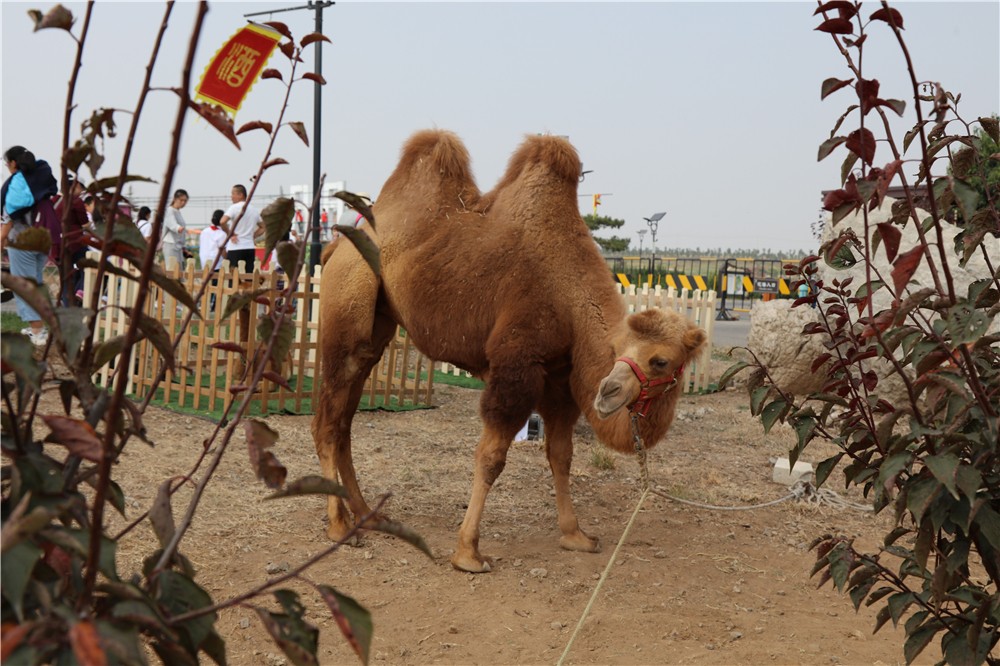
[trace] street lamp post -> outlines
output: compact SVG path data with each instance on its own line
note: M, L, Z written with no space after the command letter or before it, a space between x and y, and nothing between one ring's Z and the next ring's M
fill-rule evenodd
M665 216L666 212L658 212L648 218L644 218L649 228L651 235L652 248L651 265L651 270L655 275L656 269L655 265L656 245L656 237L659 221Z
M647 232L645 228L638 231L639 241L639 274L641 279L642 269L642 249L644 237Z
M310 276L319 262L322 246L320 232L321 233L318 192L320 185L320 178L322 115L322 85L318 82L322 80L322 40L315 40L314 45L315 60L314 69L317 79L314 83L314 107L313 116L314 123L312 139L313 157L312 192L317 205L313 206L311 218L311 235L309 269ZM310 0L306 5L244 14L244 17L249 17L275 13L305 9L314 10L315 33L322 34L323 28L323 10L335 4L332 0Z

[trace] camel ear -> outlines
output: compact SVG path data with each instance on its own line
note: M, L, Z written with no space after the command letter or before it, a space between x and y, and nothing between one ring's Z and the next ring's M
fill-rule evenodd
M688 352L693 354L695 352L705 343L707 338L705 332L700 328L692 326L684 333L682 340L683 344Z

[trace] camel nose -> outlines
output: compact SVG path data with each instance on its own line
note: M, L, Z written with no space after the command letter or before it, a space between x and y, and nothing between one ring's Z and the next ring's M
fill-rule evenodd
M606 377L599 386L599 396L604 399L612 398L621 392L622 386L620 382L609 377Z

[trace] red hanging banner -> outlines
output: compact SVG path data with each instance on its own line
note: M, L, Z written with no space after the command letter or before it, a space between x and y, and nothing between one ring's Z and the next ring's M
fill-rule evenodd
M281 38L281 34L265 26L251 23L237 31L217 52L204 71L196 90L195 98L220 106L234 117L249 91L260 75L270 56Z

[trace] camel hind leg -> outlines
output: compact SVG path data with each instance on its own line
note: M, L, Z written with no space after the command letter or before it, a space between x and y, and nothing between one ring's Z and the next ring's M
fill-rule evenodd
M318 404L314 406L313 435L323 474L327 479L340 480L347 494L348 503L357 521L371 511L360 492L351 451L351 427L367 378L395 331L397 326L389 316L376 313L379 283L356 253L339 252L334 254L324 266L321 287L319 348L320 352L320 388ZM329 520L327 535L334 540L341 540L354 528L341 497L329 496L327 509Z

